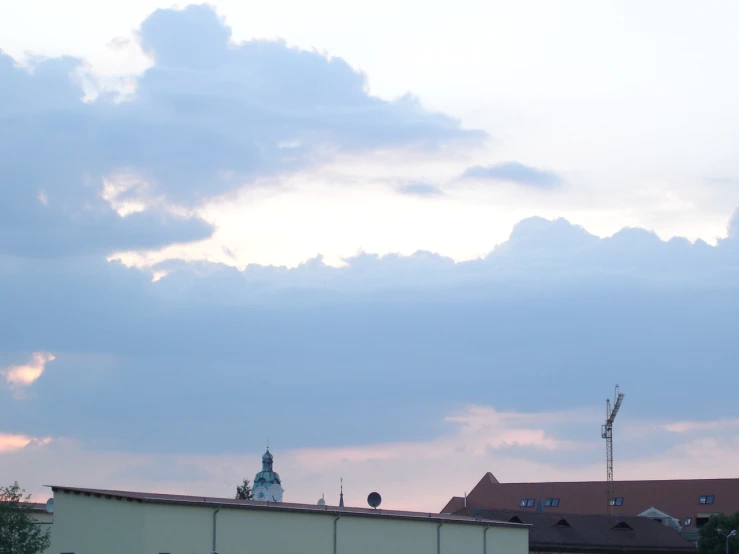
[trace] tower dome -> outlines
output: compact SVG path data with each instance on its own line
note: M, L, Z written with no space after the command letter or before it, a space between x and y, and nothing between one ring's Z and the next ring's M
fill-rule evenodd
M252 492L255 500L274 501L281 502L283 491L279 474L273 470L273 456L267 447L267 450L262 457L262 471L256 474L254 479Z

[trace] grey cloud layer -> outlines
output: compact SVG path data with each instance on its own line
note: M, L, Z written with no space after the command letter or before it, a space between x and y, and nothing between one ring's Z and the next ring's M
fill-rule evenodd
M23 256L98 253L124 249L154 248L173 242L186 242L208 237L213 228L199 218L175 216L159 204L134 217L121 218L99 195L102 178L116 172L132 173L148 183L148 197L164 197L167 202L192 206L211 196L226 193L254 179L304 167L339 152L385 147L408 147L434 150L453 143L478 144L486 138L483 132L462 129L456 119L424 110L415 97L408 96L389 102L368 95L365 78L341 59L289 48L283 42L251 41L235 45L230 43L231 31L208 6L190 6L182 11L158 10L143 23L139 33L142 47L152 55L156 63L138 79L136 95L130 101L118 102L108 93L90 103L81 102L82 90L73 77L83 60L68 58L35 61L32 73L15 65L12 59L0 52L0 180L0 251ZM127 193L136 198L136 189Z
M561 176L553 172L539 169L532 167L513 161L498 164L485 166L476 166L468 168L460 177L464 180L478 180L507 181L536 187L549 188L560 184L564 181Z
M437 187L428 183L418 182L409 182L398 187L398 191L402 194L423 197L431 197L443 195L443 192Z
M562 220L551 222L535 218L519 223L508 241L482 260L458 264L429 252L409 257L364 255L351 259L347 268L329 268L316 259L296 269L252 266L243 271L213 264L168 263L172 274L152 284L149 274L93 259L47 261L0 258L0 304L14 317L0 334L1 365L21 362L34 350L52 351L58 356L23 401L13 401L9 390L0 390L0 419L8 430L35 435L74 435L99 447L213 452L239 448L237 438L255 426L287 446L358 443L428 437L438 434L440 414L471 402L513 410L538 411L594 403L618 383L629 392L629 415L689 419L730 416L738 378L729 361L739 358L736 336L739 307L739 245L736 236L722 240L717 247L675 239L666 243L644 230L628 229L602 240Z

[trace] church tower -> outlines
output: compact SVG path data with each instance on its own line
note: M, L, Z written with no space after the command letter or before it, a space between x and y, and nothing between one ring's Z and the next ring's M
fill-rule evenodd
M256 474L253 485L252 493L254 500L270 502L282 502L283 492L279 475L273 471L273 456L268 449L262 457L262 471Z

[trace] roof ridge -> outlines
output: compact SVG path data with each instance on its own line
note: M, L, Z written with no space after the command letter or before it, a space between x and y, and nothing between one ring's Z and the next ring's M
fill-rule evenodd
M653 479L631 480L613 480L617 484L632 483L636 484L645 483L674 483L697 482L737 481L739 481L739 477L723 477L721 478L700 478L668 479ZM564 484L568 485L577 484L602 484L607 482L603 480L577 481L528 481L502 482L495 480L499 485L555 485ZM485 477L492 475L488 472Z

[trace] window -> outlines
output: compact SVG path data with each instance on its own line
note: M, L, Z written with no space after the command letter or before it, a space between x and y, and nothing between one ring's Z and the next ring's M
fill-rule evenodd
M684 519L684 526L690 526L692 522L692 517L688 517Z
M698 513L695 519L695 527L699 529L703 527L709 520L712 514L710 513L701 513L703 514Z
M622 497L614 497L610 502L611 505L614 506L619 506L623 505L624 498Z
M699 504L713 504L714 502L714 495L706 495L704 496L700 496L699 499Z
M558 498L546 498L544 502L544 506L547 507L557 507L559 504L560 499Z
M535 503L535 499L527 498L523 498L520 503L520 507L533 507Z

